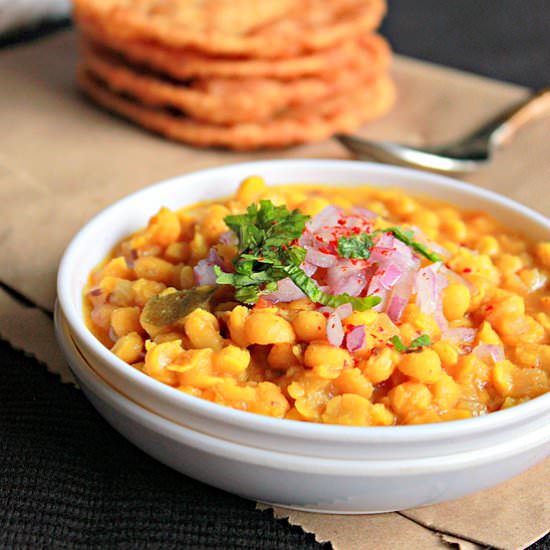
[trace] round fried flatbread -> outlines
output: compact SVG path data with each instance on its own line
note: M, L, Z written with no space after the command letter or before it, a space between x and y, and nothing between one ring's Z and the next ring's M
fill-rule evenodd
M268 59L294 56L327 48L356 36L362 35L378 27L385 12L385 0L162 0L74 0L74 14L77 21L88 19L108 30L111 35L125 41L147 41L169 47L193 49L215 55L244 56Z
M347 95L320 101L315 104L289 109L273 119L260 123L246 123L231 125L215 125L198 121L166 110L147 107L129 98L117 94L109 89L100 81L82 68L79 72L79 83L85 93L104 108L125 117L147 129L174 140L201 147L216 146L237 150L283 147L305 142L322 140L337 132L352 131L365 122L381 116L387 112L393 103L395 95L394 86L388 77L380 77L368 85Z
M366 37L365 42L378 44L375 48L365 48L363 54L357 57L354 64L335 69L333 73L318 77L307 77L284 81L271 78L246 77L242 78L221 78L195 79L187 83L175 82L128 65L109 53L89 45L84 45L82 53L83 63L87 71L100 79L114 92L130 95L146 106L177 108L197 119L218 124L261 121L272 117L286 108L320 100L353 90L386 71L390 57L389 48L381 37Z

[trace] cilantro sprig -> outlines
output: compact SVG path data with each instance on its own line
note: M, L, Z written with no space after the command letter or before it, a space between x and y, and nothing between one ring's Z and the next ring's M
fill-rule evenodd
M336 307L349 302L355 310L364 311L380 303L381 299L377 296L370 296L362 298L349 296L348 294L332 295L321 290L315 281L308 276L300 267L305 258L306 251L297 244L297 240L302 234L309 216L302 214L297 210L290 212L285 205L275 206L271 201L261 200L259 208L253 203L244 214L226 216L225 223L237 235L239 243L239 253L233 263L235 269L234 273L225 273L215 265L216 283L234 286L236 300L249 304L255 303L261 294L267 294L277 290L277 281L289 277L313 302L332 307Z
M398 335L393 336L390 340L394 347L396 351L403 353L408 353L416 351L419 351L422 347L431 345L431 340L429 334L422 334L411 342L410 346L406 346L402 340Z

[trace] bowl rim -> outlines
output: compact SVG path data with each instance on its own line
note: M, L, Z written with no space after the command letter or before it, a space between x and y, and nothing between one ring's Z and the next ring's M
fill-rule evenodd
M397 459L338 459L280 452L253 446L221 438L177 423L141 406L112 386L100 376L80 353L70 333L64 326L62 318L60 323L56 323L56 336L65 353L71 354L74 363L69 366L75 377L83 387L108 404L119 413L131 418L158 433L180 443L189 444L189 438L193 439L192 446L206 452L241 462L245 462L260 466L264 465L287 471L346 476L366 475L379 477L400 476L431 474L437 472L454 471L465 467L478 466L497 459L508 458L549 442L550 436L546 426L542 426L515 439L492 444L488 446L449 455L443 454L434 456ZM540 434L547 433L547 439L541 440ZM188 441L181 441L184 436Z
M417 440L430 440L473 432L491 430L536 414L550 407L550 392L511 408L472 418L447 422L415 425L381 426L344 426L305 422L264 416L234 409L187 394L160 382L135 369L114 355L97 340L75 308L69 292L71 273L81 253L81 241L115 211L129 207L127 205L161 189L180 184L192 185L193 180L202 180L221 175L240 177L283 166L295 168L298 173L300 169L341 169L345 180L345 173L350 171L363 176L367 185L369 175L396 175L414 182L421 180L463 194L484 199L506 209L512 210L550 231L550 220L541 214L509 198L489 190L441 175L413 169L380 164L346 160L300 159L277 159L231 164L187 173L157 182L121 198L102 210L88 221L74 236L66 248L59 265L57 280L57 299L70 330L78 342L83 342L105 365L170 402L176 406L192 409L194 413L227 423L260 431L301 438L366 442L413 442ZM403 183L395 186L403 189Z

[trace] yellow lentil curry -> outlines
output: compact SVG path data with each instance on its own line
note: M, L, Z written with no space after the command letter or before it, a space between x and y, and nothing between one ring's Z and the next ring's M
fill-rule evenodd
M92 272L85 294L89 328L115 355L150 376L185 393L237 409L282 418L314 422L361 426L429 423L469 418L521 404L550 390L550 242L533 243L512 232L484 212L463 210L425 198L411 197L398 190L357 187L287 186L269 187L255 175L243 181L234 198L196 205L176 211L162 208L145 227L118 244L107 259Z

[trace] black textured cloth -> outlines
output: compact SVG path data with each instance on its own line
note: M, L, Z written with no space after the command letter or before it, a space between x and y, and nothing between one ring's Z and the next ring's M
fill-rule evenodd
M117 434L93 409L78 390L62 384L34 360L0 342L0 548L196 548L301 549L331 547L315 543L313 537L283 521L275 521L269 512L255 511L253 503L182 476L148 457ZM543 0L390 0L389 13L383 28L397 52L533 87L550 84L550 1ZM0 47L12 47L59 28L58 24L0 38ZM550 548L548 536L531 547L537 550ZM364 548L378 549L378 541L368 541Z

